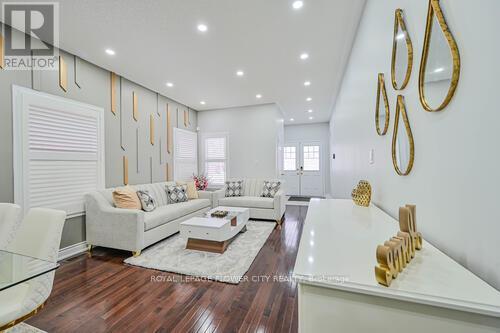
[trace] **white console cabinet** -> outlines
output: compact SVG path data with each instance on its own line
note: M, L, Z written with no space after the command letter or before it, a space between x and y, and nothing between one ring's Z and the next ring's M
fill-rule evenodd
M369 208L355 206L351 200L313 200L310 204L303 230L293 275L298 284L299 332L356 332L406 332L448 332L459 333L500 332L500 292L479 278L426 241L424 235L424 245L407 267L389 287L380 286L375 279L374 272L376 247L397 233L399 226L397 221L372 204Z

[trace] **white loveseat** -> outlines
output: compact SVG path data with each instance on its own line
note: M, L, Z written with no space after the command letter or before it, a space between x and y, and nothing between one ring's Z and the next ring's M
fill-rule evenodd
M250 212L250 218L274 220L280 225L281 225L284 216L286 204L286 198L284 190L284 184L282 180L267 179L259 179L239 178L237 179L230 179L227 181L232 181L243 180L243 195L235 197L225 197L225 188L214 192L213 199L213 203L214 207L218 206L241 207L249 208ZM273 198L265 197L261 196L265 180L272 181L280 181L281 183L280 189Z
M114 207L112 196L114 188L107 189L90 193L85 196L86 206L86 238L89 246L100 246L131 251L137 256L141 250L179 231L179 224L183 221L195 216L200 216L212 208L212 192L198 191L199 198L180 203L168 204L165 185L175 185L174 181L158 183L130 186L136 190L146 190L156 199L157 207L153 212L130 209L122 209Z

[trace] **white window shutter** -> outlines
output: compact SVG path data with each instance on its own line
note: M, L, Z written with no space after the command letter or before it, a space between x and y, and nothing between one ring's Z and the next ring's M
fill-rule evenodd
M93 106L15 86L13 90L14 106L14 139L15 201L22 206L26 213L32 207L43 207L64 210L69 217L84 215L84 194L104 188L104 126L103 109Z
M179 180L183 181L192 179L193 174L198 174L197 149L197 133L185 130L174 128L174 180Z

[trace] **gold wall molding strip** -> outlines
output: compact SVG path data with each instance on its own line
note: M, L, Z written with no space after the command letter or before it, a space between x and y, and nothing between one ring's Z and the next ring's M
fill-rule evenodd
M133 92L133 119L137 122L139 118L138 111L138 94L135 92Z
M64 92L67 92L67 65L65 61L64 60L63 56L59 56L59 85Z
M153 147L155 143L154 137L155 137L154 115L152 114L150 114L150 142Z
M156 107L156 112L159 117L161 117L161 114L159 108L159 95L160 94L156 93L157 100Z
M75 54L74 57L74 82L77 87L81 89L81 87L78 81L78 59L79 59Z
M166 163L165 167L167 168L165 169L166 175L166 181L170 181L171 177L170 167L169 163Z
M188 127L188 119L187 110L184 110L184 127Z
M112 72L110 72L110 79L111 99L111 111L115 116L116 114L116 107L117 109L116 100L116 74Z
M124 185L128 185L129 184L128 173L128 158L125 156L123 156L123 181Z
M170 106L171 105L167 104L167 150L168 154L171 154L172 150L172 136L171 111Z
M5 65L4 64L4 39L2 34L0 32L0 68L3 69Z
M159 159L160 165L163 164L163 158L162 145L162 141L160 136L159 141Z

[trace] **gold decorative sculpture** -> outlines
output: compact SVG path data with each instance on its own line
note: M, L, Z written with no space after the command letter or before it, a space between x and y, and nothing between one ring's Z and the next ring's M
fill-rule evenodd
M389 126L390 115L389 104L387 96L384 77L384 73L378 73L377 95L376 106L375 118L376 128L377 134L382 136L386 134ZM384 108L384 112L383 116L380 115L380 111L381 97L383 100ZM384 127L381 130L381 124Z
M458 47L456 42L448 27L438 0L429 0L427 19L419 75L419 93L420 101L426 111L433 112L439 111L445 108L451 100L454 94L458 84L460 73L460 57ZM445 97L442 92L447 90ZM450 52L442 51L449 49Z
M59 56L59 84L61 88L64 92L67 92L67 66L64 60L63 56Z
M405 176L409 174L413 168L415 153L414 141L407 114L403 95L398 95L397 100L396 111L394 123L394 128L392 142L392 155L393 165L398 175ZM406 136L399 130L399 123L402 119Z
M361 206L367 207L370 205L371 199L371 192L372 192L370 183L369 182L365 180L361 180L358 184L353 190L351 195L353 200L356 205Z
M110 80L111 98L111 112L116 115L116 74L112 72L110 72Z
M416 230L416 205L407 205L399 208L399 220L400 230L397 235L377 247L376 252L377 266L375 266L375 278L379 284L389 287L393 279L397 278L399 273L401 273L415 256L415 251L422 249L422 234Z
M407 85L410 78L413 65L413 46L407 30L403 15L402 9L396 9L395 13L394 30L392 55L391 66L391 78L392 84L395 90L403 90Z

